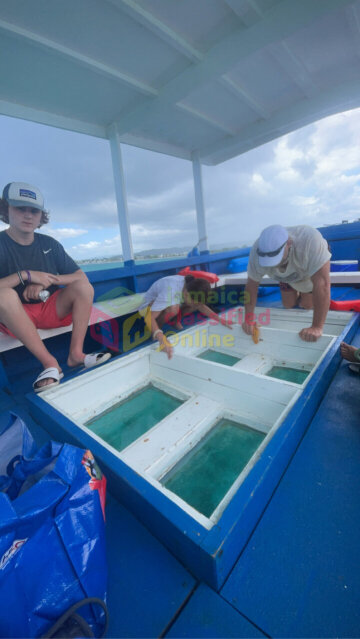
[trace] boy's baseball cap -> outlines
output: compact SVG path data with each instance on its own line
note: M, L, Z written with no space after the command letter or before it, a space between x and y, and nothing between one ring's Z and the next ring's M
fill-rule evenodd
M258 242L257 253L260 267L270 267L277 266L282 260L286 244L289 237L288 231L283 227L279 225L271 225L263 230L259 237Z
M13 182L6 185L4 188L2 196L11 206L18 207L25 207L27 206L38 209L42 211L44 210L44 199L39 189L29 184L20 182Z

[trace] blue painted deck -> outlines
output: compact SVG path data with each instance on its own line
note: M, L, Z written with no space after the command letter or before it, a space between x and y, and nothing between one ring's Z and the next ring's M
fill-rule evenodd
M360 377L349 372L346 364L342 364L305 435L247 545L219 593L196 581L190 574L155 537L113 498L109 495L107 507L107 531L109 582L108 600L110 615L109 637L259 637L266 636L289 637L360 637L360 575L359 571L360 553L358 540L360 519ZM0 412L15 408L26 421L41 444L48 436L28 415L21 396L11 396L0 390ZM359 290L339 289L333 290L333 299L359 298ZM279 306L278 293L263 297L262 305ZM360 347L360 328L353 342Z
M207 590L194 594L168 635L172 637L211 636L252 636L247 627L241 635L241 630L228 634L228 626L235 610L266 635L274 637L360 637L360 556L359 539L360 515L360 377L351 373L344 362L339 369L308 430L241 557L218 595L219 602L214 605L214 593ZM215 610L217 605L221 617L208 621L207 611ZM360 347L360 330L352 343ZM202 618L206 624L204 632L200 632ZM222 608L223 601L232 608Z

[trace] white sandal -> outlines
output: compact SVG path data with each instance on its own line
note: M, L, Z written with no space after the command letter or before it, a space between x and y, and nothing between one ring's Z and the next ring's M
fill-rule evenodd
M63 378L64 374L55 367L50 367L45 369L40 373L36 379L33 384L33 389L35 393L39 393L43 391L54 387L58 385L61 379ZM48 379L54 379L55 381L50 384L39 386L36 385L41 381Z
M348 364L348 367L353 373L360 374L360 362L355 362Z
M102 364L109 360L111 358L111 354L110 353L98 352L97 352L85 355L84 361L83 364L86 369L94 367Z

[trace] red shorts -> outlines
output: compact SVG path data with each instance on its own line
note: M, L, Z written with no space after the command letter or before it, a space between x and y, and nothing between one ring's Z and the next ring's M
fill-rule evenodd
M61 320L58 316L56 308L56 300L61 289L59 289L49 297L47 301L33 304L23 304L23 308L35 326L40 329L56 328L70 325L72 322L72 314L70 313ZM0 323L0 331L13 337L15 337L11 331L4 325Z

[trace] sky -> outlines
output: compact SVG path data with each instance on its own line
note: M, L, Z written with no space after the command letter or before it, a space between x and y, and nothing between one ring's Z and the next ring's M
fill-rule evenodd
M209 247L238 247L251 245L264 227L276 223L288 226L305 223L315 227L360 219L360 109L329 117L214 167L203 167L203 184ZM50 212L50 223L40 230L58 239L73 258L81 260L118 255L122 253L117 216L110 149L108 141L0 115L2 189L9 181L23 181L37 186L43 193L46 207ZM198 242L191 162L123 145L123 161L134 252L159 248L195 246ZM0 222L1 230L7 227Z

